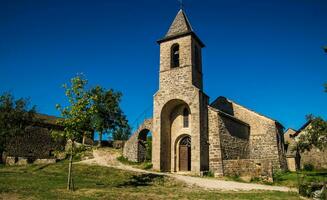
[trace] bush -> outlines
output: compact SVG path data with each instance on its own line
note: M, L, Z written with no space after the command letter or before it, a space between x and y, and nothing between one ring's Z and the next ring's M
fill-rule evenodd
M317 191L321 190L323 187L323 185L318 183L309 182L307 183L301 183L299 186L299 194L302 196L309 197L313 197L313 194ZM321 196L325 195L323 191L321 195Z
M283 181L284 180L283 177L284 172L281 170L277 170L273 172L273 181Z
M210 177L214 177L214 173L211 171L205 171L203 174L203 176Z
M153 165L152 163L147 162L146 164L145 162L143 169L146 169L144 170L148 169L152 169Z
M314 170L314 166L312 164L308 163L306 163L305 165L304 163L303 169L306 171L313 171Z

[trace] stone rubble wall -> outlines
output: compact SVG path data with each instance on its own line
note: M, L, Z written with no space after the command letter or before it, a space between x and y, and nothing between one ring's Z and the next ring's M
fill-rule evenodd
M239 122L232 118L225 115L223 115L219 114L219 131L221 139L223 159L225 160L242 159L248 159L250 155L249 154L249 126Z
M208 127L209 139L209 170L214 173L215 176L223 176L222 149L219 132L219 127L218 118L219 120L218 112L213 108L209 106L208 107L208 121L209 129Z
M313 165L315 169L327 169L327 148L323 151L320 150L316 148L312 148L310 151L306 151L302 153L300 153L301 158L300 163L301 169L306 164L311 164Z
M255 178L261 178L267 181L272 182L273 180L273 171L272 162L268 160L264 159L240 159L238 160L224 160L223 171L224 169L224 175L227 176L237 176L244 177L242 176Z
M282 128L276 121L250 110L223 97L220 97L210 105L213 107L223 111L246 123L250 125L249 150L249 159L266 159L272 161L274 168L279 169L286 169L287 167L284 149L283 146L283 136Z
M50 129L36 126L31 126L26 128L24 135L14 137L6 143L6 148L4 153L6 156L20 158L28 158L30 163L37 159L48 159L54 157L53 152L58 151L64 150L65 142L64 140L59 140L57 141L52 138L50 134ZM24 162L23 160L19 162Z
M153 119L152 118L150 119L146 119L143 123L143 124L139 126L139 127L132 136L128 139L124 145L123 152L123 156L129 160L129 161L138 162L139 162L141 158L140 157L141 154L139 153L140 149L139 138L141 132L145 130L152 132L152 124Z

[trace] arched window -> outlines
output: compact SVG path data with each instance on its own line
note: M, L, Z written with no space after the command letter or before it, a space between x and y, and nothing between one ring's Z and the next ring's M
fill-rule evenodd
M183 113L183 126L184 128L189 127L189 112L187 108L184 108Z
M174 44L171 48L171 68L174 68L179 67L180 63L179 62L179 46L178 44Z

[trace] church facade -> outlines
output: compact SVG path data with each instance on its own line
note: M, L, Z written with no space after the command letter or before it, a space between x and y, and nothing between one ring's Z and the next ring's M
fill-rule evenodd
M124 145L124 156L130 160L139 162L144 160L146 148L144 144L148 132L152 132L152 162L154 170L169 172L189 171L196 174L200 174L209 170L217 176L236 174L240 175L250 173L270 173L272 169L287 168L283 147L283 126L277 121L264 116L234 102L224 97L219 97L210 104L209 97L203 92L202 55L201 49L205 46L193 30L184 11L180 9L164 38L159 40L160 52L159 89L154 95L153 104L153 118L146 120Z

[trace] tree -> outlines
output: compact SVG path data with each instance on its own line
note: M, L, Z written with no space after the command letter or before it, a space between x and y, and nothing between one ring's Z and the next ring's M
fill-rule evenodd
M128 140L129 137L131 133L131 127L128 125L127 120L123 120L127 123L125 123L120 127L114 131L112 137L113 135L113 140Z
M65 107L63 107L57 103L56 107L61 113L62 118L58 120L58 124L64 127L64 132L54 132L52 133L54 137L60 136L70 140L71 146L70 151L69 164L68 175L67 190L73 190L73 186L72 184L73 180L72 175L72 162L73 158L74 146L75 141L83 137L84 132L87 130L91 130L90 123L91 117L93 113L90 96L88 92L85 88L87 84L87 80L81 75L78 75L70 80L70 85L64 84L65 94L68 99L69 105Z
M309 115L308 117L307 115L308 124L304 131L304 133L300 135L297 139L298 145L299 150L303 152L303 151L307 150L309 151L314 147L319 148L317 149L324 150L327 146L327 121L324 120L320 117L315 117L311 115Z
M92 126L95 131L99 133L99 146L101 146L102 140L102 134L113 134L113 137L119 133L125 133L129 127L125 116L123 112L120 107L119 102L120 104L122 94L111 89L107 90L99 86L92 88L90 93L92 101L92 107L94 112L91 119Z
M16 100L12 94L8 93L3 93L0 97L0 156L4 150L7 140L15 136L19 135L24 134L25 128L30 125L35 121L36 106L29 108L28 103L29 105L29 100L25 98L20 98Z

